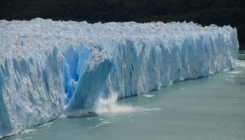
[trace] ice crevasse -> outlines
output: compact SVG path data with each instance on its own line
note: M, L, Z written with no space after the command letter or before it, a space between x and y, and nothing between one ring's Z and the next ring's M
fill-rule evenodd
M103 98L107 99L113 94L119 99L140 94L149 91L180 81L204 77L220 72L233 69L238 55L238 48L239 48L236 29L229 26L220 27L213 25L203 27L194 23L178 22L164 23L160 22L144 23L127 22L123 23L114 23L116 22L88 24L87 22L59 21L46 20L37 18L29 21L12 21L0 20L0 133L0 137L12 135L29 128L49 121L55 119L63 114L69 115L73 115L81 111L92 111L100 104L99 99Z

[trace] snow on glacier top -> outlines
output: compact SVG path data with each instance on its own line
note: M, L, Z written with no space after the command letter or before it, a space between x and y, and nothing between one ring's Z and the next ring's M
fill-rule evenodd
M166 43L171 40L175 40L175 43L182 43L186 37L190 36L195 37L205 36L207 35L216 36L219 34L223 35L228 32L233 30L233 28L229 26L225 26L221 28L215 25L208 26L202 27L202 26L192 22L187 23L185 22L178 22L165 23L161 22L141 23L129 22L119 23L113 22L101 24L101 23L90 24L86 22L62 21L58 21L46 20L37 18L30 21L12 21L0 20L0 37L1 53L3 49L7 55L6 50L11 52L14 50L8 48L12 48L17 52L21 50L25 52L32 50L34 50L38 52L49 49L51 47L58 46L59 48L63 48L69 46L79 46L81 42L89 46L93 47L95 42L107 41L106 37L111 40L121 40L122 38L126 38L131 40L144 39L146 38L152 40L159 38L165 38ZM109 42L112 44L113 47L113 42ZM20 49L19 46L23 46ZM8 49L5 49L6 46Z

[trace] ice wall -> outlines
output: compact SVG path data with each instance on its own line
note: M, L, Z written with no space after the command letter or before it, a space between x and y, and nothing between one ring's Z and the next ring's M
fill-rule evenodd
M62 114L71 115L79 115L85 111L93 111L99 104L99 98L108 98L112 95L116 95L119 99L130 96L157 89L175 82L209 76L211 74L228 70L233 69L238 55L238 48L237 31L229 26L220 27L213 25L205 27L192 23L166 23L159 22L139 24L134 22L120 23L89 24L85 22L76 22L70 21L66 22L38 19L34 19L30 21L12 21L0 20L0 74L0 137L16 134L22 130L44 123L56 118Z
M56 118L62 114L63 106L63 101L62 90L62 86L60 72L60 63L59 61L60 59L57 54L57 48L55 48L49 52L46 52L46 57L42 59L42 64L38 63L40 62L34 53L27 56L28 52L26 49L26 54L23 52L19 52L17 48L8 47L16 50L11 50L5 49L1 51L0 88L0 136L6 136L18 133L20 131L42 123L47 122Z

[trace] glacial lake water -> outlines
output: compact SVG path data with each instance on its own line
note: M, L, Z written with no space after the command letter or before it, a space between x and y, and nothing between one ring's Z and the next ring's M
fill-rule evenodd
M238 60L236 68L232 71L225 72L216 74L206 78L192 80L176 83L170 86L164 87L159 90L146 93L133 97L120 100L115 103L108 104L109 112L105 113L101 113L83 117L71 118L62 117L51 122L24 131L19 134L9 137L3 138L3 140L89 140L245 140L245 60Z

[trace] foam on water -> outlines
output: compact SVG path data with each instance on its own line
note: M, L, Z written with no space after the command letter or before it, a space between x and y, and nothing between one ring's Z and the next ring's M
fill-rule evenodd
M104 121L99 124L94 127L99 127L110 123L112 123L108 121Z
M241 67L245 67L245 61L241 60L237 60L236 65L237 66Z
M50 127L51 124L52 126L52 122L47 122L49 123L45 123L41 125L37 126L38 127L46 127L44 126Z
M101 98L99 102L99 104L98 108L96 108L95 112L99 114L108 113L115 113L130 112L136 110L130 105L121 105L117 104L117 94L112 94L112 96L110 98L106 99Z
M24 134L34 132L37 130L33 129L28 129L21 132L22 133Z
M150 95L144 94L144 96L150 98L151 97L155 97L155 95Z
M235 74L241 74L243 72L241 71L232 71L228 73Z
M143 112L154 111L159 111L163 109L159 108L149 108L143 107L137 106L139 107L135 107L135 110L139 112Z
M98 114L119 113L136 112L143 112L156 111L163 110L160 108L148 108L139 106L135 106L129 105L119 104L115 101L117 101L117 94L112 94L114 95L107 99L105 99L101 98L99 102L101 103L99 104L98 108L94 111ZM148 98L155 97L155 95L150 95L144 94L143 96L147 97Z

